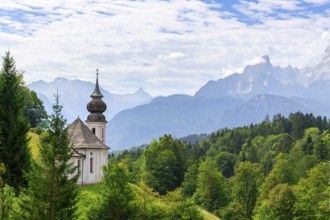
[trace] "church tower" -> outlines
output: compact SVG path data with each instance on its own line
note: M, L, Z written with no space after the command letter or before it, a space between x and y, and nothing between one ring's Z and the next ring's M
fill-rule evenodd
M89 96L93 99L87 104L87 109L90 113L87 118L86 123L89 129L105 144L106 142L106 124L107 122L104 115L103 116L103 112L105 112L107 107L105 103L104 103L102 99L103 97L102 93L100 91L98 81L98 70L97 68L96 77L96 84L94 92Z

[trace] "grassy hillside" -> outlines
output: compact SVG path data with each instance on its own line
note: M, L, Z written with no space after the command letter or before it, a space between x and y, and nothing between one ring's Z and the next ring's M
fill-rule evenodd
M198 209L201 211L201 212L205 220L219 220L221 219L216 216L205 210L201 208Z
M78 218L79 220L83 220L87 219L87 213L90 209L92 205L97 203L97 196L99 195L99 191L98 184L94 184L96 185L84 185L79 187L78 207L78 211L77 213L79 217ZM149 202L154 204L152 206L167 207L169 202L166 198L159 197L159 195L155 197L153 196L155 195L150 195L149 192L144 191L144 193L153 198L147 199L151 201ZM208 212L200 207L198 207L199 210L202 214L205 220L220 220L219 218ZM136 194L143 194L143 188L142 190L139 186L132 184L130 184L133 190Z
M32 154L32 158L35 159L39 157L39 150L38 145L40 144L40 140L39 135L31 132L30 133L29 131L28 136L30 139L29 143L28 144Z
M77 202L78 208L77 212L78 218L80 220L87 220L87 214L90 209L94 203L95 204L97 201L98 189L98 185L96 184L94 185L84 185L79 187L78 204Z

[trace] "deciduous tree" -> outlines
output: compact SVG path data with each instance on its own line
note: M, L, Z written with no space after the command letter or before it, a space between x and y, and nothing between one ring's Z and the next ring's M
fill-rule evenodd
M94 208L92 208L89 214L89 219L96 220L115 220L134 219L136 212L136 208L133 202L134 198L133 192L129 184L128 170L126 165L123 163L115 163L110 160L107 166L103 168L103 177L100 184L100 195L98 203Z
M159 141L153 141L145 152L145 176L144 181L162 195L169 191L171 191L178 187L182 183L184 175L185 167L185 162L183 154L183 147L182 143L174 139L170 136L166 135L161 137Z
M270 191L269 196L269 202L274 214L278 220L292 220L293 218L293 209L295 202L295 196L293 191L291 187L287 184L279 184Z
M26 88L25 92L26 94L26 101L24 107L24 115L29 119L30 125L33 129L34 128L38 126L42 126L44 121L47 119L47 113L44 108L43 103L38 97L35 91L30 90Z
M234 199L240 203L244 210L246 217L252 217L252 212L255 206L258 195L258 189L261 184L263 176L262 177L260 166L257 164L253 164L248 161L246 162L242 162L236 170L235 175L233 179L233 195Z
M214 161L208 158L208 159L200 164L198 178L198 186L196 192L194 196L199 204L205 208L210 211L214 211L218 209L227 205L228 203L228 188L226 185L226 181L219 170L218 170Z
M330 195L330 186L329 182L330 178L330 162L321 162L313 168L308 172L308 178L302 178L294 189L295 189L296 197L297 198L294 209L294 215L295 219L328 219L330 215L330 205L329 201Z

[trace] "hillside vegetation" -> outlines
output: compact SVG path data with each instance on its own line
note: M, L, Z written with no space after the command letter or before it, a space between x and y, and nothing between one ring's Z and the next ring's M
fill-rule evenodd
M163 197L158 194L154 192L144 184L141 182L140 186L132 184L130 186L133 190L138 199L134 202L138 203L141 202L140 199L141 199L145 206L145 213L144 215L145 219L151 219L151 216L156 216L156 210L158 213L159 216L161 211L163 214L161 215L169 214L173 208L176 204L176 201L172 201L175 196L179 196L180 200L182 199L180 195L177 192L172 195L168 195L167 197ZM77 212L79 216L78 219L83 220L88 219L88 214L93 207L94 203L98 201L98 196L100 193L100 187L97 183L96 185L85 185L80 187L80 191L78 201L78 210ZM220 220L212 214L201 208L198 208L198 211L200 211L202 218L206 220ZM193 216L188 216L187 220L188 219L195 219L193 218L189 218ZM143 219L143 211L142 215L140 219ZM169 199L170 196L173 199ZM191 206L195 209L196 211L195 207Z
M190 200L223 219L327 219L330 214L330 188L329 184L330 174L330 136L328 119L298 112L286 118L278 114L271 120L267 117L262 123L233 129L222 129L210 135L200 143L193 144L181 142L168 135L163 136L158 140L153 140L146 149L134 149L125 151L113 158L118 163L125 163L129 170L129 178L131 182L136 184L142 182L161 195L166 196L174 192L181 192L185 199Z
M275 115L272 121L267 117L262 123L233 129L222 129L206 137L193 135L181 141L165 135L153 141L145 148L137 148L112 155L108 163L103 169L103 177L98 185L78 188L79 167L69 161L73 153L58 94L56 95L52 114L46 117L42 104L35 94L25 88L21 73L16 71L14 60L7 51L0 74L0 177L0 219L88 219L92 220L109 219L139 219L144 220L163 219L169 220L186 219L197 220L214 218L211 213L223 219L287 220L296 219L330 219L330 188L329 184L330 174L330 131L328 118L316 117L311 114L295 113L286 118L281 115ZM38 124L46 130L37 128ZM28 131L33 131L41 135L34 134Z

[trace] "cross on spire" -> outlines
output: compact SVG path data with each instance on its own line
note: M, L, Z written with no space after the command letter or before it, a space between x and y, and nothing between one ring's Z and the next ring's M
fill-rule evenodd
M95 89L93 93L91 95L92 98L97 98L95 97L99 98L102 98L103 96L101 92L100 91L98 81L99 70L97 67L96 72L96 82Z

